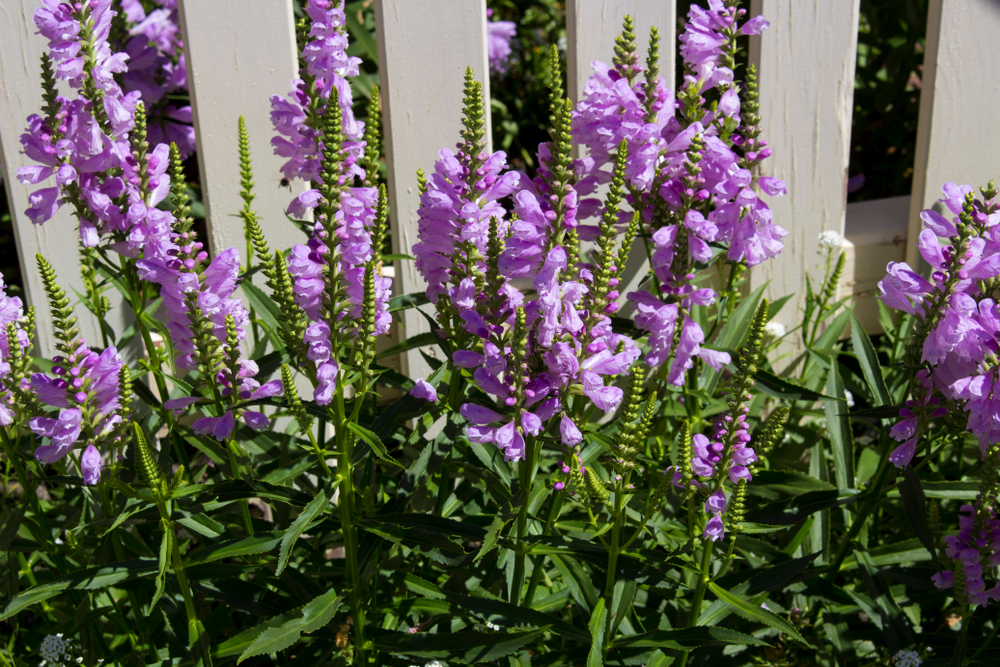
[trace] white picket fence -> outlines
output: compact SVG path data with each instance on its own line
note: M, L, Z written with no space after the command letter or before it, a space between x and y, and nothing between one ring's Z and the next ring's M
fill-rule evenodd
M753 0L751 12L765 14L772 27L751 43L750 59L758 65L764 133L774 153L765 168L789 184L789 195L772 203L776 222L790 230L785 252L751 280L770 280L772 296L802 291L805 273L818 269L818 233L832 229L847 235L850 263L842 288L857 295L857 312L870 327L877 328L873 291L889 260L914 260L920 210L935 203L944 180L979 185L997 174L995 154L1000 148L1000 82L990 73L1000 58L1000 4L989 0L931 0L912 196L846 205L846 186L860 0ZM242 206L238 194L237 118L242 113L250 130L257 187L255 204L271 247L287 247L301 238L282 213L292 195L280 186L279 159L270 152L269 94L287 94L297 69L292 0L179 0L211 248L244 247L242 227L234 215ZM430 171L439 149L458 142L464 68L471 65L488 89L485 0L374 0L376 17L394 252L407 252L416 237L417 167ZM27 116L40 110L39 59L46 45L30 19L38 0L4 0L0 5L0 151L29 302L38 305L43 352L51 349L42 287L34 267L34 253L42 251L56 267L63 283L80 290L76 228L67 206L41 228L23 216L29 190L11 177L25 161L18 140ZM594 59L610 62L613 41L625 13L635 17L643 52L650 25L660 27L663 74L672 79L676 35L675 0L567 0L567 56L569 93L575 99L584 86ZM396 295L422 289L410 261L396 266ZM417 333L425 323L414 313L401 323L405 334ZM787 305L780 317L790 326L798 320L798 309ZM98 340L92 322L84 327L91 340Z

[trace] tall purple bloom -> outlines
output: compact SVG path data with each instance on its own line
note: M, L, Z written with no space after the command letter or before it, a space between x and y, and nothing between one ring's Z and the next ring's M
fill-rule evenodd
M295 299L310 320L303 339L315 378L314 398L322 405L331 402L340 375L339 342L357 335L366 304L375 307L370 336L386 334L392 321L387 309L392 281L379 275L382 237L376 212L380 205L378 191L372 187L354 187L356 179L367 176L358 161L365 157L364 125L356 120L351 109L352 91L347 77L357 76L360 59L346 55L348 43L342 2L311 0L307 9L311 24L308 42L301 53L305 63L289 100L272 95L272 121L278 134L272 141L276 154L289 158L282 169L286 177L307 179L313 186L290 203L288 213L301 219L315 213L316 219L309 242L293 246L287 267L293 278ZM366 272L372 273L372 295L366 295ZM335 302L333 295L343 290L347 302Z

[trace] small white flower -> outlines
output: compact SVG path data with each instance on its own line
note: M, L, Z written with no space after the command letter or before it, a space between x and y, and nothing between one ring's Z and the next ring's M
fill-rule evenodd
M900 650L893 658L893 663L898 667L920 667L922 661L916 651L906 651Z
M787 333L787 329L785 325L779 322L773 320L766 323L764 329L764 333L769 336L776 339L784 337Z
M844 237L839 232L832 230L823 231L819 236L819 244L822 249L830 251L836 250L842 247L844 241Z
M63 633L59 633L55 635L47 635L43 640L40 646L39 651L43 659L47 661L57 662L61 661L64 655L66 655L69 648L69 643L63 637Z
M846 401L847 406L853 408L855 405L855 403L853 395L850 391L845 389L845 393Z

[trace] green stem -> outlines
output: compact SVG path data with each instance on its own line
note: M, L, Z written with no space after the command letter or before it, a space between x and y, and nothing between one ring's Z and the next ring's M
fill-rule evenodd
M522 606L531 607L535 593L540 582L543 571L542 567L545 556L536 556L532 558L533 566L533 571L529 582L528 589L525 595ZM561 510L565 496L563 493L554 493L549 504L545 524L542 531L542 536L547 535L557 519Z
M891 442L886 444L880 466L876 474L876 480L861 511L852 523L847 534L842 540L834 559L830 564L826 574L827 582L833 581L837 575L840 567L847 554L851 544L867 520L872 511L877 505L881 499L882 490L889 471L889 450Z
M362 583L358 561L358 545L357 534L353 519L352 507L354 494L354 488L352 467L353 439L346 436L346 416L342 383L338 383L334 398L334 414L335 438L338 454L338 474L340 485L339 507L344 543L346 565L351 586L350 602L356 640L355 644L362 665L367 664L367 650L364 633L365 619L361 591Z
M623 508L624 489L627 481L621 480L614 492L614 508L612 534L609 546L609 562L606 581L605 592L607 615L606 614L605 646L610 646L612 638L613 619L615 615L613 608L613 598L617 577L617 562L621 546L620 540L624 513Z
M509 600L516 605L520 603L524 580L527 551L525 540L527 533L527 520L534 461L534 438L528 437L526 441L526 451L525 458L519 468L519 484L522 495L522 501L519 509L516 527L517 533L517 548L515 558L515 565Z
M701 563L699 570L699 576L686 625L686 627L693 627L697 622L700 615L701 607L705 592L710 579L710 574L711 560L714 546L714 542L709 540L704 541ZM689 652L683 652L678 663L678 667L685 667L689 656Z

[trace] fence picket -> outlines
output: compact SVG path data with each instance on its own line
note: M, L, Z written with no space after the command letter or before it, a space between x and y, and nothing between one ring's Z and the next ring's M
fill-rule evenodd
M484 86L485 98L490 99L486 44L486 0L437 0L433 2L416 2L412 0L375 0L383 124L391 212L393 253L408 253L417 239L417 212L420 200L415 170L422 168L430 174L441 148L454 148L459 141L465 67L471 66ZM411 261L395 263L394 294L423 291L423 283ZM429 330L426 320L417 312L408 309L402 319L402 339ZM417 350L405 354L403 369L413 377L429 375L429 367ZM447 44L447 56L442 56L442 46Z
M245 260L246 242L241 222L233 216L242 208L238 146L238 117L243 114L251 140L251 153L256 181L254 207L260 217L262 230L272 247L286 247L300 238L284 213L293 196L289 189L281 187L280 166L286 159L276 156L265 138L272 136L269 98L272 94L287 95L298 70L292 0L275 0L253 3L252 8L237 0L179 0L180 17L196 133L209 240L214 253L229 247L239 248ZM304 186L298 182L296 192L301 192Z
M979 187L992 178L1000 177L996 152L1000 142L1000 125L996 121L996 110L1000 104L1000 86L987 73L992 71L1000 54L996 36L1000 28L1000 6L993 2L948 2L944 0L931 0L929 10L912 193L909 216L909 231L906 257L911 266L916 266L919 258L916 240L921 228L920 211L933 207L943 210L937 201L941 196L941 185L947 181Z
M50 357L55 354L55 343L44 289L36 267L35 254L41 252L56 269L59 281L71 298L84 291L80 270L77 224L70 206L62 206L45 225L34 225L26 215L29 192L43 186L50 187L56 185L54 177L37 186L24 186L16 180L16 168L32 164L21 152L21 146L18 139L27 126L26 117L41 110L40 58L47 48L46 39L39 35L32 19L34 11L40 4L35 0L13 0L0 4L0 155L11 218L18 250L27 304L37 308L38 354ZM77 303L76 310L84 337L92 345L98 345L101 340L97 319ZM124 330L125 315L121 300L112 288L106 294L113 306L108 321L119 331Z
M750 62L757 65L763 134L774 154L764 164L764 173L786 180L790 194L770 201L776 223L789 230L783 253L750 272L751 290L769 280L768 298L794 293L798 296L784 307L777 319L791 329L797 325L804 298L806 274L815 280L822 277L818 238L824 229L844 233L847 171L850 142L860 0L752 0L751 15L763 13L771 24L762 37L751 38Z

